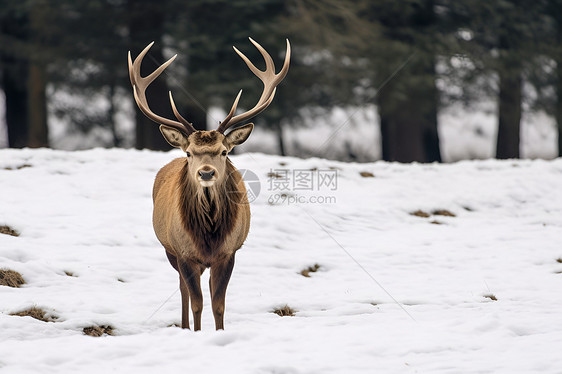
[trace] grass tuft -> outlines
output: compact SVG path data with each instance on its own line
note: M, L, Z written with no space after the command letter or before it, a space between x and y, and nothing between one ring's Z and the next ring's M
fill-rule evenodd
M409 214L417 217L426 218L430 217L430 214L426 212L421 210L417 210L417 211L412 212Z
M18 166L17 166L13 168L11 167L5 167L4 170L20 170L26 168L32 167L32 165L28 164L23 164Z
M55 322L58 318L58 317L51 314L40 308L36 307L32 307L16 313L9 314L15 316L19 316L24 317L28 316L41 321L46 322Z
M320 269L320 265L319 264L315 264L312 266L310 266L302 270L301 270L300 274L305 277L310 277L310 273L312 273L316 272Z
M562 257L555 260L559 263L562 263Z
M7 269L0 269L0 285L17 288L24 284L25 284L25 280L23 278L21 274L15 271Z
M111 326L106 325L102 325L100 326L89 326L84 328L83 331L84 334L89 336L96 337L100 337L104 335L113 335L113 327Z
M4 234L14 236L16 237L20 235L17 231L6 225L2 225L1 227L0 225L0 234Z
M294 316L297 311L294 309L293 309L287 305L283 306L284 307L274 309L273 312L274 313L282 317L287 316Z
M497 301L497 299L495 295L490 293L488 294L487 294L482 295L486 298L490 299L494 301Z
M451 217L455 217L457 216L453 213L447 210L441 209L437 209L439 210L435 210L431 213L434 215L444 216Z
M374 176L374 174L370 172L369 172L364 171L360 172L360 175L365 178L373 178Z
M277 179L284 178L284 176L278 173L274 172L268 172L267 175L268 179L269 178Z

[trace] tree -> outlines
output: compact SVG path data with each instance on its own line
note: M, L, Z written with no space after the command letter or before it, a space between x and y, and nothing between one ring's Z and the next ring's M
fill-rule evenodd
M46 85L46 79L45 64L40 53L36 54L32 52L43 47L42 23L40 9L33 6L42 4L14 4L10 7L2 11L0 18L1 27L2 63L3 87L6 97L6 119L8 130L9 147L41 147L48 146L47 116L45 89Z
M436 26L437 18L435 13L433 0L412 1L406 7L391 1L381 1L368 11L381 26L382 32L386 37L385 44L389 51L384 56L385 62L379 60L376 68L379 79L387 76L388 83L378 91L377 101L381 125L383 159L388 161L413 162L441 162L440 147L437 126L438 93L435 85L436 75L435 69Z
M48 80L46 70L46 62L43 57L43 54L34 54L29 56L28 90L28 124L29 132L28 145L31 147L48 147L47 103L46 94L46 88ZM43 32L47 23L44 17L44 9L46 5L46 0L38 0L36 4L29 8L29 24L30 34L29 39L34 50L42 50L48 44L46 33Z
M558 152L558 156L562 158L562 1L558 0L550 0L544 9L547 18L551 22L545 22L547 28L543 34L543 42L541 45L543 50L546 50L546 55L553 59L556 65L553 81L553 85L556 96L552 103L552 107L549 108L556 118L558 140L557 138ZM539 82L541 89L549 85L552 81L547 79L546 82Z
M127 0L127 7L129 18L128 22L130 37L132 58L136 57L150 41L157 41L151 49L141 68L141 76L147 76L165 61L162 50L162 44L164 32L165 10L161 3L150 0ZM166 150L170 148L159 132L158 126L137 110L136 115L136 149L144 148ZM168 87L165 79L157 79L148 88L146 92L147 100L152 110L162 116L168 118L174 118L168 97Z
M29 61L26 53L23 53L20 46L27 37L28 31L27 27L28 21L28 15L21 6L17 8L5 8L1 11L0 24L1 39L0 42L0 59L2 71L2 85L6 98L6 120L8 131L8 142L10 147L17 148L28 146L28 87Z
M435 83L435 61L439 43L437 21L433 0L415 0L404 3L387 0L365 1L352 3L340 0L302 0L295 1L291 9L292 32L304 42L307 48L304 52L316 57L314 62L304 65L309 71L308 76L314 78L314 83L298 88L309 95L305 103L316 102L319 106L346 105L363 105L368 102L376 102L379 113L382 137L383 160L407 162L413 161L428 162L441 161L437 124L438 93ZM299 97L308 96L302 92Z
M460 31L471 36L459 39L459 52L464 54L480 67L477 71L481 77L495 75L497 79L489 81L498 83L493 88L498 99L498 131L496 153L496 158L518 158L520 145L520 127L523 98L522 87L524 79L537 69L542 69L542 60L538 59L544 34L543 30L545 18L545 1L527 2L520 0L503 0L491 2L484 0L478 0L470 3L445 1L449 19L455 26L457 36L461 35Z

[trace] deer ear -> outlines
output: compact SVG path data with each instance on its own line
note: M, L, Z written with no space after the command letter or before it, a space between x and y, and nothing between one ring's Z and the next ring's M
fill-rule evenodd
M184 151L186 150L189 144L187 136L178 130L174 128L164 125L160 125L159 129L167 142L174 147L182 149Z
M227 144L226 145L229 150L230 150L236 146L242 144L247 140L254 128L254 123L250 123L243 126L234 129L227 134L225 138Z

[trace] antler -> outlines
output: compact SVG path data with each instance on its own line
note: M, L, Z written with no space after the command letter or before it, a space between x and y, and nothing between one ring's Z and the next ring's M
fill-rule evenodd
M223 133L232 126L257 115L267 108L273 100L276 90L276 86L282 81L288 72L291 53L291 48L288 38L286 41L287 46L284 64L280 72L275 75L275 68L273 60L263 47L256 42L252 38L248 38L260 52L264 58L266 65L266 71L258 70L249 59L235 47L233 47L236 52L242 58L249 68L264 84L264 90L258 102L253 108L246 112L233 117L237 107L242 91L240 90L227 117L221 122L217 130L218 132Z
M155 42L152 42L141 52L132 63L131 52L128 53L128 58L129 74L133 90L135 100L140 110L150 119L155 122L172 127L180 131L186 135L196 131L192 124L180 115L173 100L171 92L169 92L169 96L173 112L179 122L162 117L152 112L148 105L145 93L146 88L173 62L177 55L174 56L164 63L148 76L143 78L140 74L140 68L143 58Z

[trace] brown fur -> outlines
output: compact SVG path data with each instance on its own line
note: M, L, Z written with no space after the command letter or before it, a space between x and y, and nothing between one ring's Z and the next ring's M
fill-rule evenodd
M156 176L153 192L154 205L153 222L155 233L165 250L170 263L179 272L182 301L182 328L189 328L189 309L190 303L193 314L195 331L201 328L201 315L203 304L199 277L206 267L211 269L210 286L213 313L217 330L224 328L223 320L226 290L234 264L235 253L242 245L248 235L250 220L250 211L244 183L240 174L226 157L224 171L218 175L215 183L209 187L203 187L194 177L190 169L189 158L178 158L163 167ZM209 147L201 146L196 151Z
M220 246L224 243L226 236L230 234L236 221L239 206L241 202L241 194L237 192L226 194L237 190L237 185L240 181L240 175L231 162L227 160L226 176L219 185L213 186L214 192L209 188L198 188L190 177L187 168L189 163L185 162L181 172L179 208L184 228L190 235L201 257L208 258L213 256L214 252L220 252Z
M212 131L204 132L199 131L192 134L190 138L191 141L196 145L200 146L207 145L211 145L216 143L219 134L217 131L213 130Z
M288 72L291 52L289 40L283 68L276 75L271 56L258 44L250 39L263 56L267 65L265 71L258 70L242 53L235 49L251 70L264 83L264 90L257 104L247 112L234 116L241 91L238 95L228 115L215 131L198 131L178 113L170 93L171 106L178 121L167 119L157 115L148 108L145 91L149 84L172 62L172 58L149 76L143 78L140 73L140 66L143 58L153 44L148 45L133 62L130 52L128 56L129 73L133 87L135 100L141 110L146 116L160 125L160 131L169 144L186 152L187 159L176 159L161 169L156 177L153 192L154 207L153 214L153 225L157 237L165 249L170 263L179 272L182 301L182 328L189 328L189 302L193 313L195 331L200 329L203 304L200 283L200 274L206 267L210 267L210 288L216 329L222 329L226 290L234 265L236 251L241 247L249 232L250 212L244 184L240 175L226 156L234 147L246 141L255 126L251 123L237 127L233 127L260 113L270 104L275 93L275 88L284 78ZM232 128L226 135L225 130Z

